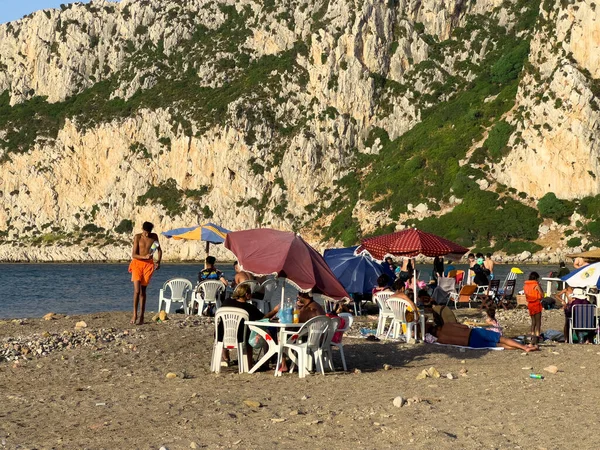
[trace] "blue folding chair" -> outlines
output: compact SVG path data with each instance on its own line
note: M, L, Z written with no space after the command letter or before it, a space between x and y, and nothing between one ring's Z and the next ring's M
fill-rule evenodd
M597 309L596 305L590 304L577 304L573 305L571 318L570 320L569 343L573 344L573 332L580 331L596 331L596 342L600 342L600 330L597 325L597 318L596 313Z

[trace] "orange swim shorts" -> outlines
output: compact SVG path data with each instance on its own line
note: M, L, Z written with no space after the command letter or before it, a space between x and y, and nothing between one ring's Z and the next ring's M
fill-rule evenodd
M130 264L128 270L132 275L131 282L140 281L142 286L147 286L150 281L154 271L154 262L152 259L148 260L143 260L133 259Z

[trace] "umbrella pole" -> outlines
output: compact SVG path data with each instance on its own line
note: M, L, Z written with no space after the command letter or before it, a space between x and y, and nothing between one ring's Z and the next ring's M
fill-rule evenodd
M209 252L210 242L209 243L207 240L205 249L206 253L206 256L209 256Z
M415 261L415 265L413 265L413 295L414 303L416 306L417 302L417 287L418 289L417 282L417 276L416 263L416 259Z

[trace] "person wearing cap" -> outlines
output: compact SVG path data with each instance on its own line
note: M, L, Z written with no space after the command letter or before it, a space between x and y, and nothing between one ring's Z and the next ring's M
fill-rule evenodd
M569 296L569 300L565 307L565 341L568 342L568 334L570 331L569 323L572 316L572 310L574 305L583 304L590 304L587 298L587 296L583 288L573 288L572 292ZM577 332L578 342L582 343L587 340L587 332Z
M536 272L531 272L529 279L525 281L524 286L525 295L527 300L527 305L531 319L531 325L532 343L537 345L541 332L541 324L543 307L542 300L544 297L544 293L539 283L539 274Z

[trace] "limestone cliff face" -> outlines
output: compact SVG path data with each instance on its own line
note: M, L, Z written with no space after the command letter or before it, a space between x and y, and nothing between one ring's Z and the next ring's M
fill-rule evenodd
M539 198L548 192L554 192L561 197L571 199L589 195L597 195L600 191L599 166L600 148L598 140L600 121L600 104L595 91L600 73L600 11L593 2L584 1L571 3L552 1L543 3L549 7L541 9L542 27L531 42L530 63L519 89L515 119L518 125L512 141L513 149L496 174L499 181L526 193Z
M50 125L25 144L11 136L28 128L25 123L8 120L0 130L0 260L58 260L127 259L131 232L113 233L127 218L137 231L144 220L155 222L157 231L211 221L235 230L264 226L302 231L318 246L319 228L331 220L331 212L314 221L318 213L332 206L338 181L347 174L357 154L378 154L382 142L367 140L373 129L383 129L392 140L418 125L425 110L452 95L451 91L432 99L437 87L450 79L462 87L475 78L474 69L495 47L494 39L472 25L491 18L497 26L511 29L516 13L501 0L401 0L394 2L339 0L300 0L291 5L247 0L144 1L124 0L118 3L94 0L90 4L37 12L21 20L0 26L0 93L7 92L10 106L28 105L40 95L56 106L61 120ZM500 182L539 197L550 190L570 196L598 193L596 128L598 120L590 80L599 76L600 64L594 39L598 38L594 7L585 1L563 9L559 2L542 16L558 30L555 36L547 27L538 32L531 43L530 70L519 87L518 102L523 117L518 126L521 140L511 139L515 148L495 173ZM391 221L382 211L374 214L369 203L358 200L354 214L365 232ZM163 242L168 259L197 259L203 255L203 245L195 243ZM534 163L556 167L556 158L566 161L551 177L522 169ZM468 35L439 53L438 44L451 38L454 29L467 25ZM533 90L551 89L552 99L535 105ZM429 214L423 203L411 207L406 217L423 217ZM82 111L72 106L81 97L91 105ZM177 91L180 80L192 81L194 86ZM442 211L451 210L461 199L453 199ZM106 94L105 108L95 100ZM217 256L231 256L217 248Z

